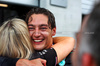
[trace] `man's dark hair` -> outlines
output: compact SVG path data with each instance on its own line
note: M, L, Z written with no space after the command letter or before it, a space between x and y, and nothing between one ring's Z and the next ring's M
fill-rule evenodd
M55 21L55 17L54 16L49 10L42 8L34 8L30 10L27 14L26 19L27 24L28 23L29 17L34 14L42 14L47 16L48 18L48 23L51 28L52 29L56 27Z
M97 64L97 66L100 66L100 3L99 3L97 4L96 4L92 12L91 13L86 25L86 27L84 31L84 32L88 32L87 34L85 33L84 33L83 37L84 36L88 38L83 38L87 40L87 43L90 48L89 48L91 51L91 53L93 57Z

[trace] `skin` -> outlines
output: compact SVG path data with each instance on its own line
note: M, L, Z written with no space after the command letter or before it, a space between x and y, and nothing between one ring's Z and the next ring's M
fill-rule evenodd
M48 17L42 14L34 14L30 16L28 23L28 27L29 31L32 41L32 42L34 49L39 51L45 49L47 49L51 47L53 42L52 36L54 36L56 32L56 28L51 29L50 25L48 25Z

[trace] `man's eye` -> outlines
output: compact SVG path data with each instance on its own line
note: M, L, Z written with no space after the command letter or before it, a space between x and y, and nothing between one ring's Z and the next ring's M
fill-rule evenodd
M35 30L35 28L27 28L30 30Z
M46 30L48 28L44 27L39 29L43 30Z

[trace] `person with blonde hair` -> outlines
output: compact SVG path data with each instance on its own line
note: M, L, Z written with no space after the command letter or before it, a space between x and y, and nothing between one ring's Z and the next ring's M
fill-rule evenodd
M0 28L0 54L1 56L5 56L15 58L22 58L29 59L30 55L33 53L33 49L30 42L31 41L29 35L28 29L26 24L23 20L15 18L10 20L9 20L4 23Z
M52 46L52 48L49 49L46 49L40 52L36 52L34 53L34 50L31 43L30 43L32 41L30 40L29 32L28 32L28 28L24 20L21 19L18 19L18 18L13 18L13 19L11 19L5 22L4 23L3 25L0 27L0 55L1 57L0 57L0 61L1 63L0 64L3 64L1 66L6 66L7 65L7 66L15 66L16 65L16 66L21 66L21 63L24 63L24 61L26 62L26 60L28 61L27 63L24 64L27 66L27 64L29 65L29 64L34 64L34 63L28 63L28 62L34 62L29 60L28 59L31 59L32 60L32 59L36 59L36 58L43 58L39 60L37 60L41 62L41 66L43 64L45 65L45 61L43 60L42 59L45 59L48 62L46 64L47 66L55 66L58 63L63 59L71 52L74 46L74 39L70 37L68 37L66 38L66 37L60 37L60 39L59 38L54 38L55 43L57 43L55 45ZM23 59L27 59L20 63L17 63L17 61L22 61ZM65 47L68 46L68 48ZM1 60L3 61L1 62ZM5 60L6 60L6 63ZM60 39L62 39L60 40ZM10 57L8 58L8 57ZM19 58L21 58L19 59ZM57 59L57 58L59 58ZM64 54L63 54L64 53ZM3 60L2 59L3 59ZM35 62L35 61L34 61ZM37 61L36 61L37 62ZM12 62L12 63L11 62ZM35 63L36 64L36 63ZM38 64L38 63L37 64Z

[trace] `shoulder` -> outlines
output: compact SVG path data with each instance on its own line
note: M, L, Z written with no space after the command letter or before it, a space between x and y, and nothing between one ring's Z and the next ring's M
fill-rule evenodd
M56 51L52 48L48 49L46 49L40 52L39 53L44 60L45 58L47 62L47 66L55 66L57 63L57 56Z
M55 55L56 56L57 55L55 50L53 48L47 49L46 49L38 53L41 55Z

